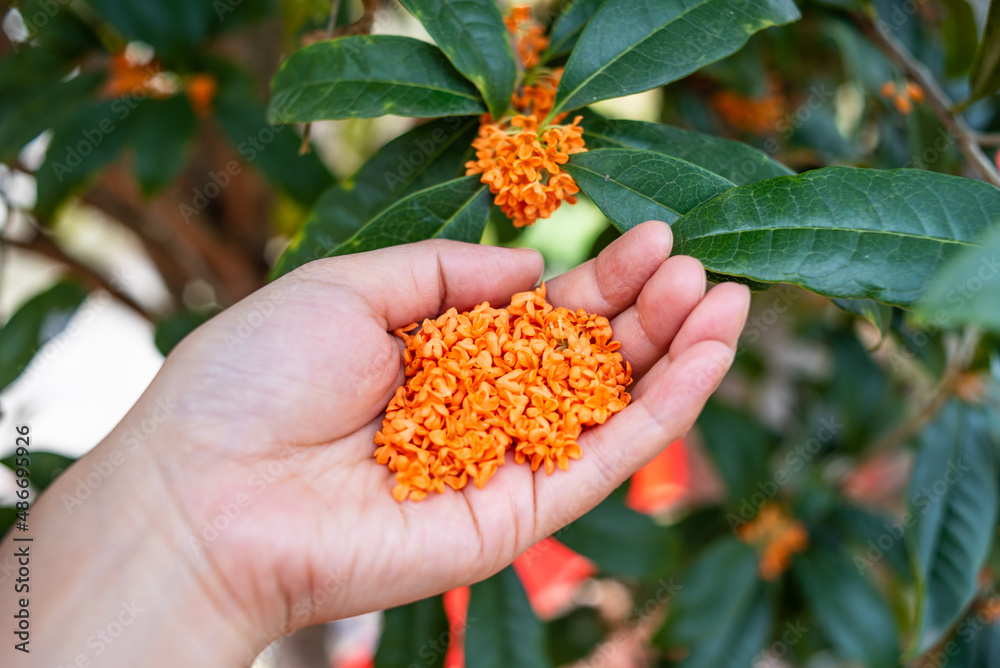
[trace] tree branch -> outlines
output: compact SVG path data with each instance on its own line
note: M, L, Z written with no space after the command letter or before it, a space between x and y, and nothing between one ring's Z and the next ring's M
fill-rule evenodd
M32 240L25 242L6 237L0 237L0 246L20 248L52 259L67 267L70 271L91 288L104 289L126 306L150 322L154 322L154 317L140 304L113 284L96 270L68 254L57 244L42 232L37 232Z
M855 22L864 34L906 75L922 88L926 96L927 103L942 124L954 139L969 165L982 180L1000 188L1000 174L980 148L976 133L971 130L962 117L952 111L954 104L943 90L931 72L910 53L908 49L891 34L873 22L869 16L862 14L852 14Z

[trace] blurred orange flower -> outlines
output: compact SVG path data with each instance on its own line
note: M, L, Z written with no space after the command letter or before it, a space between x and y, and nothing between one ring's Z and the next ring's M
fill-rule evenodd
M750 522L737 528L737 536L743 541L756 547L760 553L759 573L762 579L769 581L774 580L787 570L794 554L804 551L809 543L808 531L803 523L793 517L780 504L768 503L761 507L756 517Z
M767 93L759 97L747 97L728 89L719 90L712 96L710 103L719 115L732 127L738 130L756 135L769 135L775 133L780 122L786 111L786 99L778 90L773 81L768 87Z
M880 93L886 98L892 101L900 113L905 115L912 112L914 103L919 103L923 102L925 98L924 91L916 84L912 82L907 82L904 84L898 84L892 81L885 81L880 88Z

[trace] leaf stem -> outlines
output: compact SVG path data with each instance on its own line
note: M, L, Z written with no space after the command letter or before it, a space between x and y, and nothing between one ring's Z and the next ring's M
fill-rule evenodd
M928 69L911 54L908 49L883 27L875 22L871 16L857 13L851 15L862 32L907 76L920 86L925 92L927 103L942 124L954 139L969 165L982 180L1000 188L1000 174L980 148L976 133L971 130L963 118L954 111L954 104Z

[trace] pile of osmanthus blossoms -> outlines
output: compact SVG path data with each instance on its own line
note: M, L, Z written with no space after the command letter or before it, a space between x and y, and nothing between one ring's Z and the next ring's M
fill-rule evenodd
M507 308L495 309L484 303L462 314L453 308L436 318L395 331L405 342L406 383L398 388L387 409L381 430L375 435L376 459L397 474L393 496L398 500L421 500L429 493L462 488L471 480L481 489L504 463L507 450L513 449L515 462L545 469L550 476L557 468L567 470L570 460L582 457L577 440L585 427L601 424L628 404L632 370L619 352L607 317L554 307L546 302L544 284L535 291L515 294Z

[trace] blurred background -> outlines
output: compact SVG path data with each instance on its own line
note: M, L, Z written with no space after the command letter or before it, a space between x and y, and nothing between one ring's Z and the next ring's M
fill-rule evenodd
M392 0L179 0L26 0L0 3L0 303L0 359L0 434L12 434L14 424L31 424L34 447L51 453L33 484L38 489L107 434L152 379L170 348L195 326L265 284L270 267L331 188L345 180L377 149L415 122L397 117L315 123L308 129L267 125L268 82L282 59L305 43L345 34L390 33L428 39L420 25ZM813 535L827 531L863 555L866 541L842 538L828 518L878 527L904 511L913 460L906 420L948 372L954 376L948 393L976 407L988 402L1000 374L994 340L955 368L955 336L911 323L899 310L868 305L843 308L796 288L779 286L758 294L735 368L696 430L641 472L620 496L626 505L679 535L679 551L693 554L724 521L740 465L760 472L761 463L721 461L718 453L733 449L778 467L797 451L804 462L781 491L780 525L791 508ZM970 176L958 145L925 102L925 95L852 19L853 1L801 1L802 22L758 33L739 53L668 87L594 106L610 117L667 123L753 144L796 171L837 164L883 168L910 167ZM673 665L686 657L668 638L655 656L647 649L663 615L660 608L644 624L624 625L642 578L609 577L590 560L553 539L521 559L516 567L537 615L548 622L553 663L619 666ZM933 74L953 101L967 97L966 79L990 4L985 0L877 0L873 5L892 34ZM618 235L595 207L583 199L533 227L516 231L502 215L494 215L482 242L541 249L549 277L584 262ZM371 666L381 622L379 613L301 633L265 652L259 666ZM809 633L782 651L755 655L754 666L844 666L828 633ZM905 580L892 569L906 569L905 546L896 545L888 562L874 567L889 615L904 629ZM1000 102L994 95L964 110L989 160L1000 160ZM467 591L446 596L453 639L460 639ZM781 615L809 620L799 594L786 592ZM13 501L13 473L0 467L0 506ZM674 554L653 571L679 572L690 559ZM541 22L560 11L558 2L534 4ZM446 665L462 665L460 642L454 641ZM775 579L788 567L779 557ZM785 553L799 552L792 537Z

